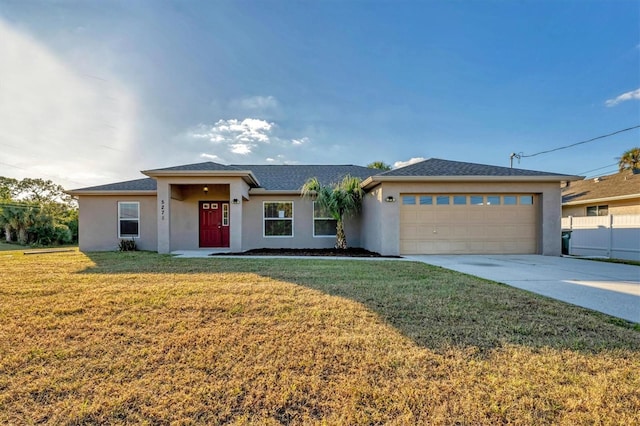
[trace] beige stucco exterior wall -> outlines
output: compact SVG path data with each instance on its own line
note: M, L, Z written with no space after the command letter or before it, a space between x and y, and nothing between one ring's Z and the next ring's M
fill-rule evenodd
M251 195L250 199L243 202L243 225L242 246L243 250L259 248L329 248L334 247L336 241L335 237L313 237L313 202L296 195ZM265 237L263 226L263 205L266 202L293 201L293 237ZM345 220L345 231L349 247L360 247L360 220L355 218Z
M634 199L613 201L591 202L579 205L562 206L562 217L574 216L575 217L583 217L587 216L586 212L587 206L595 206L608 205L610 215L627 215L640 214L640 198L636 198Z
M376 195L367 195L365 202L366 211L363 221L362 235L365 248L386 255L400 255L400 195L406 193L455 193L468 194L479 193L483 194L492 193L536 194L539 207L538 252L544 255L561 255L561 199L559 182L444 182L404 183L384 182L376 188ZM391 203L384 201L390 195L397 201ZM371 208L375 209L374 203L379 207L377 212L368 212Z
M230 251L242 251L242 215L243 203L234 204L229 201L233 199L243 200L248 197L249 186L240 177L232 178L196 176L192 177L157 177L157 207L158 211L157 232L158 237L157 252L162 253L168 253L175 250L199 249L199 230L198 201L228 201L230 205ZM205 195L202 189L205 185L209 187L209 192Z
M79 210L79 247L81 251L106 251L117 250L120 239L118 237L118 201L136 201L140 203L140 237L135 239L138 249L155 251L157 247L156 229L157 223L156 197L151 195L138 196L134 195L120 196L86 196L78 196Z
M382 243L383 233L381 228L382 224L382 214L381 210L382 206L382 188L378 186L366 194L363 199L361 221L361 237L362 247L372 251L380 253L382 249Z

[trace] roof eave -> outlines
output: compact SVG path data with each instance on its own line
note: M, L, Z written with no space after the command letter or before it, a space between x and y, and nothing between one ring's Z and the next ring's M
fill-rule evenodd
M271 190L263 188L252 188L248 191L250 195L300 195L302 191L298 190L286 190L282 189L278 190Z
M157 190L69 190L67 191L63 191L67 194L73 196L80 196L103 195L157 195Z
M574 181L585 179L584 177L568 175L521 176L477 176L473 175L467 176L386 176L374 175L364 180L361 186L365 189L372 187L384 182L476 182L551 182Z
M153 178L162 177L240 177L244 179L246 183L252 186L259 187L260 183L250 170L239 170L235 171L225 170L147 170L140 173Z
M613 201L619 201L632 199L636 198L640 198L640 193L635 194L616 196L599 198L576 200L577 201L563 202L562 205L565 206L570 206L586 204L606 202Z

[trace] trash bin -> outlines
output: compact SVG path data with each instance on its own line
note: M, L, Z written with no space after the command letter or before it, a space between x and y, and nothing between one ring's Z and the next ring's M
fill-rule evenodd
M562 231L562 249L561 251L563 255L569 255L569 250L571 235L572 231L571 231L565 230L567 231Z

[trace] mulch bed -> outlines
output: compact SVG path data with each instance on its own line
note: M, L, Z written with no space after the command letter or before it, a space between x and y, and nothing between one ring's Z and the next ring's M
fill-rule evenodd
M378 253L369 251L362 248L358 248L336 249L332 248L322 249L295 249L283 248L279 249L275 248L263 248L259 249L254 249L243 252L236 253L216 254L211 255L218 256L222 255L233 256L235 255L240 256L324 256L347 257L364 257L397 258L400 256L383 256Z

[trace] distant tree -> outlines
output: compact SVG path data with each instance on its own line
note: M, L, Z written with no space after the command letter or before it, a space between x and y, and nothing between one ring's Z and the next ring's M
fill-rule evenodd
M336 248L343 249L348 249L346 235L344 231L344 217L357 213L360 210L364 193L360 185L362 181L358 178L346 175L341 182L333 186L322 185L317 178L311 178L305 182L301 190L302 197L313 199L321 208L326 210L337 223L336 228Z
M78 218L76 201L64 193L63 188L49 180L26 178L20 181L12 178L0 177L0 227L6 241L10 242L16 240L22 244L34 243L41 245L46 245L71 242L77 239Z
M17 190L19 181L12 178L8 178L0 176L0 202L12 200L17 194Z
M68 195L64 191L63 187L49 180L26 178L18 182L17 190L21 199L38 203L39 204L61 203L70 205L74 205L75 201Z
M6 242L10 243L12 240L12 235L14 220L13 222L14 212L11 205L5 203L0 206L0 226L2 228Z
M391 170L391 166L381 161L376 161L367 165L368 168L377 169L385 171Z
M624 152L620 158L618 164L620 173L626 170L630 170L636 173L640 170L640 147L634 147Z

